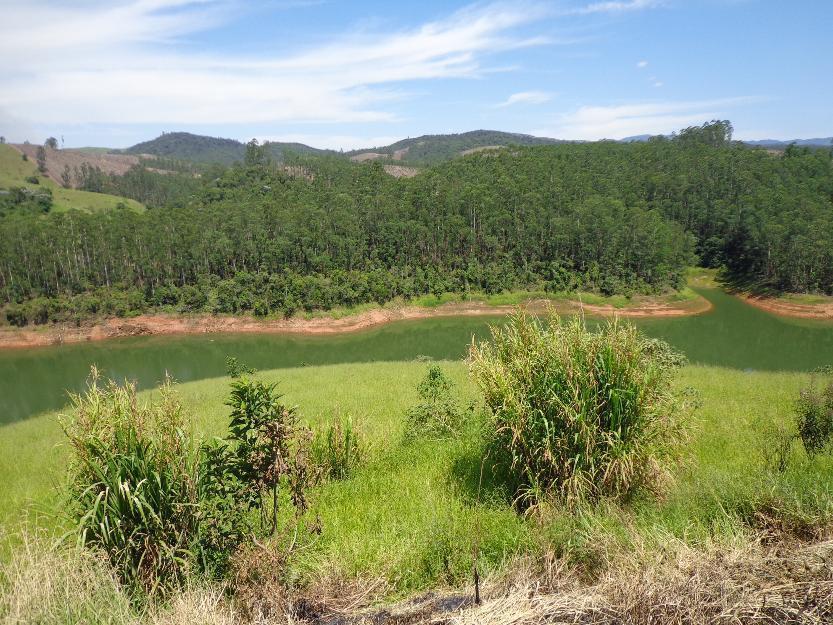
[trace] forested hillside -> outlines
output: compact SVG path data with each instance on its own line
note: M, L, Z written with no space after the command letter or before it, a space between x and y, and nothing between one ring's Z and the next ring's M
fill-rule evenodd
M247 145L237 140L210 137L183 132L173 132L164 134L152 140L140 143L124 150L125 154L148 155L207 164L215 163L229 165L244 159ZM266 142L266 148L270 155L277 160L282 160L294 154L315 155L336 155L334 151L314 148L300 143L278 142Z
M521 134L487 130L478 130L459 134L426 135L402 140L387 146L347 152L348 156L358 157L367 153L377 154L394 160L406 162L415 165L431 165L460 156L470 151L491 147L547 145L561 143L558 140Z
M334 157L296 158L291 169L273 165L265 148L250 144L243 163L201 178L187 200L140 214L125 209L99 214L8 214L0 220L0 295L16 323L99 313L126 314L155 306L174 305L185 311L285 313L450 291L533 289L556 291L591 290L603 293L657 292L679 286L686 266L696 262L712 267L725 266L734 279L789 291L833 292L833 172L830 151L790 147L782 156L731 142L728 122L685 130L674 138L627 144L609 142L540 146L479 153L440 164L409 180L389 177L378 162L360 164Z
M460 156L468 151L486 147L517 145L527 146L560 143L557 140L521 134L487 130L478 130L459 134L428 135L404 139L390 145L350 151L343 154L334 150L321 149L299 143L271 141L264 143L266 150L273 159L280 161L299 155L358 157L361 161L363 156L372 155L377 158L387 158L413 165L427 165L434 164ZM122 152L134 155L148 155L207 164L216 163L228 165L244 160L247 145L237 140L209 137L183 132L173 132L164 134L152 140L136 144Z

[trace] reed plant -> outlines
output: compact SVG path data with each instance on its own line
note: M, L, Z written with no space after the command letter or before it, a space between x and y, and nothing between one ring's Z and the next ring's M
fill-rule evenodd
M673 366L666 353L641 335L634 326L614 320L591 331L579 316L566 321L553 314L546 322L519 310L502 326L492 327L492 341L473 343L469 357L472 374L483 395L490 417L490 454L510 482L518 505L524 508L554 497L570 505L603 497L625 498L641 487L654 488L681 432L681 407L671 388Z

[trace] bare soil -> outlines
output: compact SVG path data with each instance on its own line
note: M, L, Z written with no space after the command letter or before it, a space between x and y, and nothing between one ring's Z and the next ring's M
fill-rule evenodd
M396 178L405 177L409 178L415 176L419 173L419 169L407 166L386 164L383 166L386 173Z
M0 349L10 349L84 342L131 336L225 333L276 333L310 335L325 335L358 331L394 321L435 317L504 315L512 312L517 307L507 305L493 306L478 302L448 303L434 308L410 306L377 309L338 319L330 317L275 319L260 319L250 316L235 316L146 314L130 318L108 318L94 321L77 326L70 324L57 324L20 328L5 327L0 330ZM523 307L532 312L542 312L551 308L561 313L584 312L590 315L632 317L665 317L698 314L709 310L711 306L704 298L673 304L649 301L630 308L616 308L612 306L585 305L572 301L532 300Z
M749 304L758 308L778 315L799 318L812 319L833 320L833 301L822 303L806 303L792 302L784 299L746 295L740 295Z

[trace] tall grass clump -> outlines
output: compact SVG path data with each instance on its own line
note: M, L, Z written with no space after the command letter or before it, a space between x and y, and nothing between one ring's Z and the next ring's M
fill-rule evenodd
M348 414L343 416L336 416L324 429L317 431L313 438L310 450L311 461L318 478L330 480L339 480L348 478L363 461L366 451L366 447L352 417Z
M518 506L529 506L554 497L569 505L604 497L625 498L639 488L655 488L681 432L680 406L671 389L673 367L666 351L641 335L632 325L613 321L591 332L580 317L565 321L552 314L547 324L519 310L503 327L492 327L492 340L472 345L469 358L473 377L483 394L490 415L491 455L510 481Z
M80 543L106 553L122 580L151 592L160 587L183 582L191 559L191 549L199 518L197 507L198 458L185 423L182 409L174 395L169 380L161 387L159 403L139 405L133 384L100 383L95 369L86 393L72 396L74 416L63 419L63 426L71 447L68 488L70 512L77 524Z

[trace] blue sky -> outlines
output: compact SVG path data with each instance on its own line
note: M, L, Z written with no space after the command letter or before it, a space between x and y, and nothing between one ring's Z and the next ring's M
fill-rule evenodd
M620 138L642 133L664 133L719 117L732 120L737 138L804 138L833 135L833 37L833 2L826 0L593 0L483 2L339 0L0 0L0 133L12 141L42 141L47 135L63 136L67 147L86 145L127 146L166 131L183 130L216 136L299 141L320 147L349 149L384 144L409 136L488 128L570 139Z

